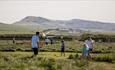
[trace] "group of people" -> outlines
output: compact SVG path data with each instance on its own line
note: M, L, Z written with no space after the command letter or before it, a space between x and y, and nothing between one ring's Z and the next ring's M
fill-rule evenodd
M93 44L94 42L91 37L88 37L85 41L83 45L82 51L82 55L81 58L86 58L91 60L91 56L90 53L93 49Z
M82 50L82 54L81 58L88 57L86 58L91 59L90 52L91 51L93 50L93 45L94 41L90 38L92 37L90 37L86 39L83 46ZM36 34L32 36L31 43L32 41L32 49L34 53L34 57L35 56L38 54L38 50L40 46L39 45L39 34L41 33L37 32L36 33ZM61 56L64 55L65 57L64 49L65 51L65 44L63 38L61 40ZM45 40L45 44L47 45L49 40L48 39L47 37ZM51 42L52 43L53 43L52 39Z
M49 43L52 45L54 44L54 41L51 37L50 39L47 37L45 37L45 46L47 47Z

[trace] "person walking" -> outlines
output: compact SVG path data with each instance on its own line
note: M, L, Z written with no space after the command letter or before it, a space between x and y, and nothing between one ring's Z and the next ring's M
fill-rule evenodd
M93 49L93 44L94 42L91 37L88 37L85 41L85 43L84 43L86 47L86 48L88 51L88 58L91 59L91 57L90 53Z
M32 49L34 53L34 57L35 56L38 54L39 44L39 32L36 32L36 34L32 36L31 42L32 46Z
M80 58L82 59L83 58L87 58L88 60L88 52L89 50L86 45L88 45L84 43L83 46L82 50L82 54Z

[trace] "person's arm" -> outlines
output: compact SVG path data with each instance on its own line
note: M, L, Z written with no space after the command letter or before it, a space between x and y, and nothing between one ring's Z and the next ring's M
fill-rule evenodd
M38 48L40 47L39 42L37 42Z
M29 45L32 46L32 41L30 39Z
M94 40L91 40L92 48L93 49Z
M39 46L40 42L39 44L39 38L38 36L37 43L39 49L40 45Z
M29 45L32 46L32 42L31 39Z

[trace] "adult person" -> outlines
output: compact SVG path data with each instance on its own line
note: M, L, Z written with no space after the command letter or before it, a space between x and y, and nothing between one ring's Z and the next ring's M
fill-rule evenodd
M84 43L86 47L86 48L88 51L88 55L89 59L91 59L90 52L91 51L93 50L93 44L94 42L91 37L88 37L85 41L85 43Z
M31 42L32 44L32 49L34 53L35 57L38 53L39 45L39 32L36 32L36 34L32 36Z

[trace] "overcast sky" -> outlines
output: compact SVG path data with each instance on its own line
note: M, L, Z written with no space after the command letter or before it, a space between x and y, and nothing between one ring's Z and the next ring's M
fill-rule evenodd
M35 16L40 17L38 16L44 17L50 19L64 20L77 19L82 19L98 21L109 22L114 22L115 24L115 1L111 0L111 1L107 0L95 1L97 0L90 1L92 0L85 0L79 1L81 0L73 1L75 0L70 1L72 0L68 0L64 1L66 0L60 1L62 0L56 1L50 0L44 1L46 0L42 1L38 1L34 0L35 1L27 0L16 1L12 0L9 1L5 0L1 0L0 3L0 22L8 23L12 23L16 21L18 21L22 19L27 16Z

